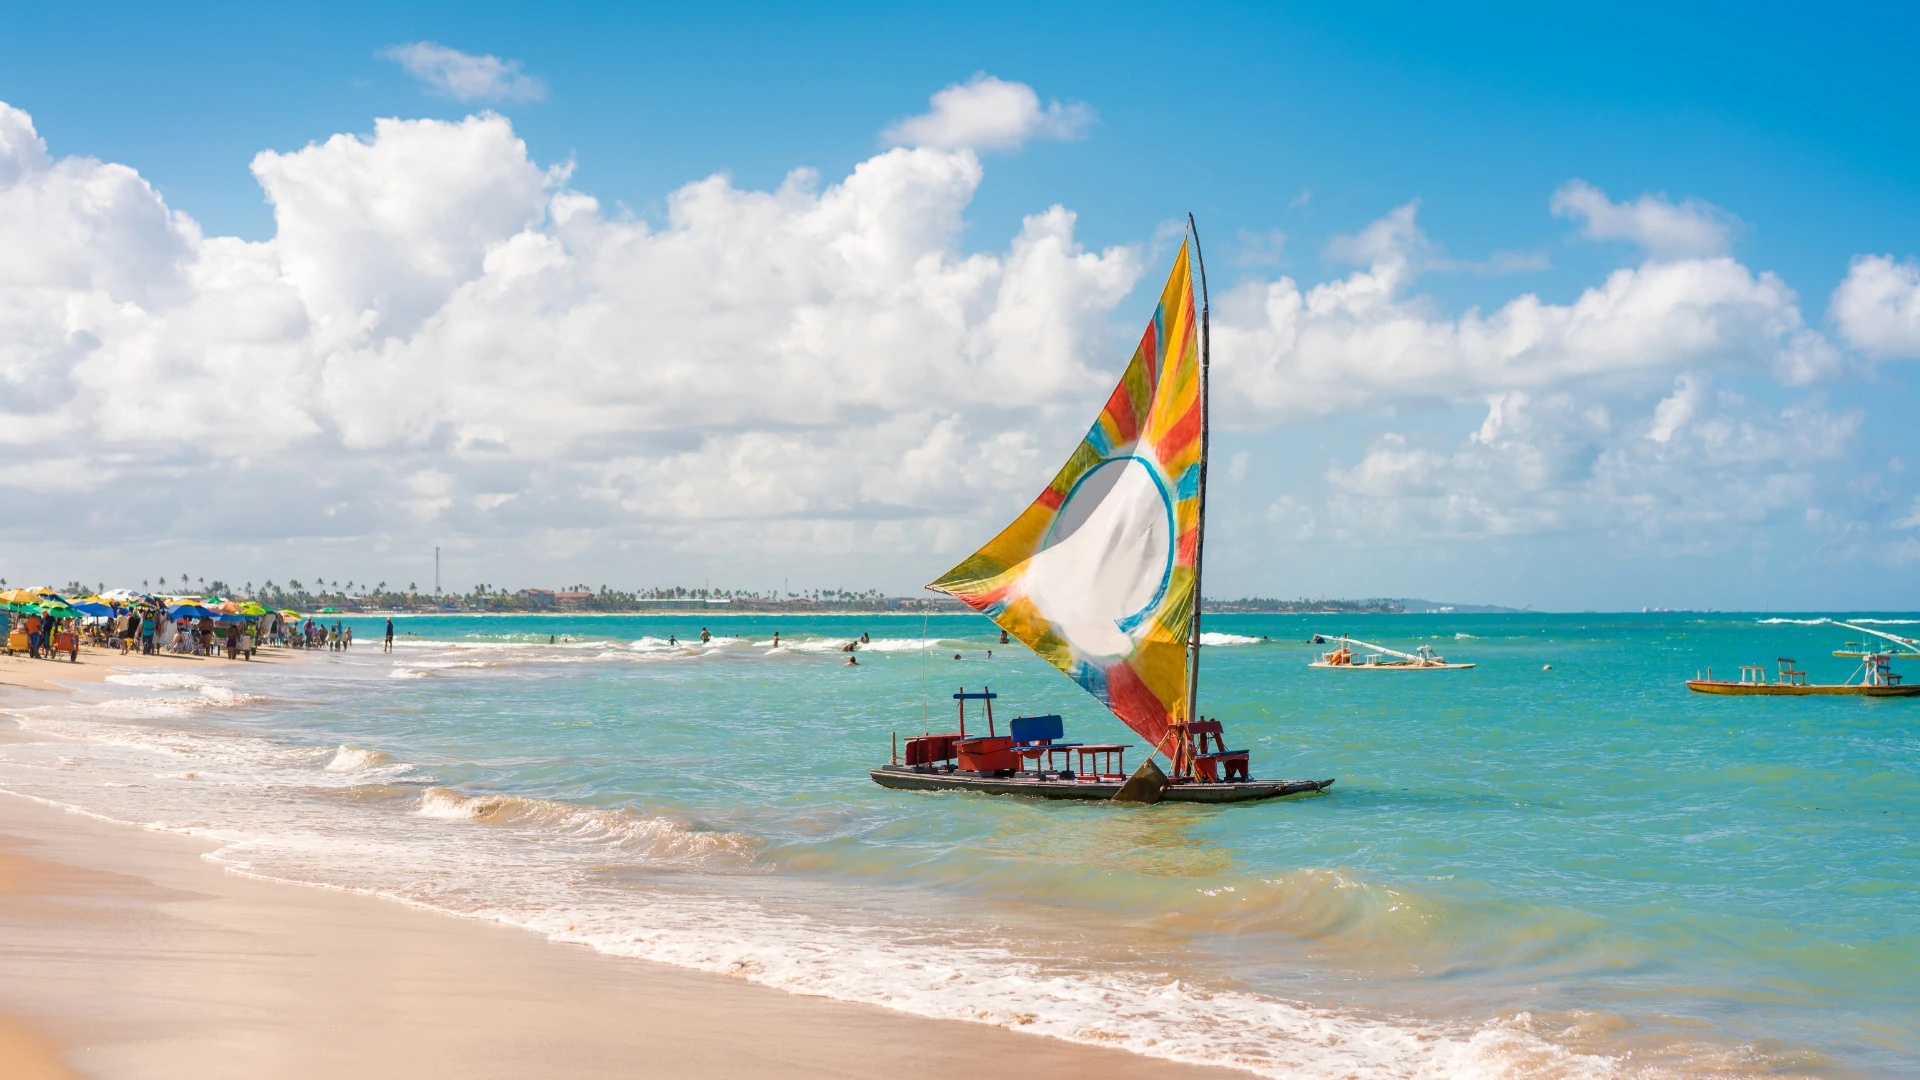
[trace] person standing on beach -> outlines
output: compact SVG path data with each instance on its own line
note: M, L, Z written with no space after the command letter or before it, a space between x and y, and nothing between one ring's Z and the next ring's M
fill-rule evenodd
M140 630L143 655L152 655L154 650L154 642L156 627L152 609L148 608L143 610L140 620Z
M42 637L42 623L40 617L34 614L29 614L24 623L29 642L29 658L39 659Z
M385 631L383 651L390 653L393 649L394 628L392 619L388 617L385 623Z

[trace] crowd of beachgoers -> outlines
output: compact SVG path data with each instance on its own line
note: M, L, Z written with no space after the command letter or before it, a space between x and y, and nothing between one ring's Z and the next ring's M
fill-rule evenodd
M163 596L122 589L71 600L46 588L0 591L0 632L8 654L24 654L32 658L76 661L81 645L145 654L225 655L228 659L252 659L263 646L342 649L352 645L352 630L337 619L332 625L292 610L274 611L250 601L194 596Z

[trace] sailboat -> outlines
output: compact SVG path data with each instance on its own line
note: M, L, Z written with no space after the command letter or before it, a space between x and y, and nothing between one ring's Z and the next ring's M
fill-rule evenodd
M1920 641L1832 619L1826 620L1836 626L1866 634L1876 636L1895 643L1899 648L1891 650L1885 648L1871 649L1872 642L1847 642L1848 650L1834 650L1832 656L1846 658L1864 658L1884 652L1891 657L1920 657Z
M1689 689L1701 693L1740 696L1792 696L1843 695L1877 697L1920 697L1920 684L1904 684L1902 676L1892 672L1890 665L1893 658L1919 656L1912 639L1837 620L1826 619L1821 621L1865 634L1877 636L1903 646L1905 651L1880 650L1863 652L1834 651L1836 657L1856 657L1862 659L1859 668L1841 684L1809 684L1806 671L1795 670L1792 658L1777 658L1778 666L1770 682L1764 665L1742 665L1740 680L1714 680L1710 669L1686 683Z
M1405 671L1410 670L1466 670L1476 666L1472 663L1450 663L1435 653L1430 645L1419 645L1415 653L1408 653L1354 639L1344 635L1335 640L1315 634L1316 641L1338 640L1338 648L1321 655L1319 659L1309 663L1308 667L1325 669ZM1352 646L1359 646L1374 652L1356 657ZM1398 660L1385 660L1386 655L1395 656Z
M927 587L961 600L1076 682L1142 739L1149 757L1130 775L1125 768L1127 745L1068 743L1059 714L1014 717L1001 733L992 713L997 696L988 687L957 693L959 731L909 736L902 756L896 732L893 760L869 771L874 782L895 789L946 790L1129 802L1236 802L1324 791L1334 780L1259 780L1252 775L1249 751L1228 749L1222 722L1198 713L1201 642L1200 607L1208 442L1209 315L1197 231L1189 214L1189 228L1155 310L1124 373L1085 438L1037 499L996 537ZM968 703L983 704L986 734L966 732ZM1202 304L1195 317L1195 270Z

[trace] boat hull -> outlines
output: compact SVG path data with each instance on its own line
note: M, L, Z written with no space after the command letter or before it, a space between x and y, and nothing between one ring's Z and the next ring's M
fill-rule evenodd
M932 772L904 766L887 765L870 770L870 777L880 785L894 790L937 791L955 790L998 795L1020 795L1039 798L1108 801L1123 785L1123 779L1077 780L1044 779L1032 776L991 777L961 772ZM1225 783L1179 783L1166 788L1160 802L1219 803L1245 802L1321 793L1335 782L1330 779L1322 781L1304 780L1256 780Z
M1710 694L1741 696L1799 696L1840 695L1874 697L1906 697L1920 695L1920 684L1906 685L1815 685L1738 683L1703 680L1689 680L1686 685L1692 691Z

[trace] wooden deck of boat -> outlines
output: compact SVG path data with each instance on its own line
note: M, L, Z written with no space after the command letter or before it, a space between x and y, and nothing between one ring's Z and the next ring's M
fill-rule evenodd
M991 777L962 772L926 771L906 766L886 765L870 770L871 779L882 786L899 790L957 790L988 794L1020 795L1054 799L1110 800L1123 784L1123 779L1049 779L1031 775ZM1335 780L1256 780L1221 783L1178 783L1168 788L1160 801L1172 802L1223 803L1253 801L1324 792Z
M1314 661L1307 664L1311 668L1334 670L1387 670L1400 671L1423 670L1463 670L1475 668L1475 663L1449 663L1441 662L1421 664L1403 661L1372 663L1333 664L1322 661Z
M1920 695L1920 684L1904 685L1869 685L1861 684L1839 685L1797 684L1776 683L1772 684L1744 683L1713 680L1689 680L1686 685L1692 691L1710 694L1742 696L1791 696L1842 695L1876 697L1900 697Z

